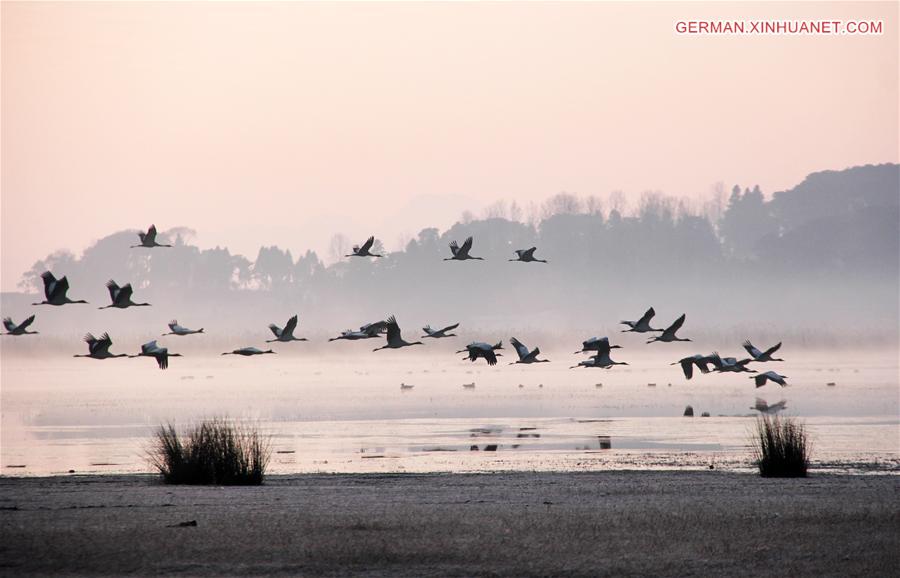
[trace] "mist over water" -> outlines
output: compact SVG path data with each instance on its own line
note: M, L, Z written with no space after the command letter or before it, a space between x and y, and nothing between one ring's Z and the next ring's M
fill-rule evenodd
M772 404L785 400L787 414L804 417L813 433L815 467L864 471L898 467L898 266L900 262L897 164L812 174L799 186L766 199L759 190L736 188L717 210L693 211L676 199L651 194L631 208L570 195L553 196L531 220L511 205L492 206L479 220L470 214L444 232L427 227L403 249L377 259L336 258L349 252L349 239L336 235L330 266L312 251L296 257L276 247L262 247L253 262L224 248L203 251L190 244L191 230L159 228L174 248L132 249L136 234L127 230L107 236L78 256L63 250L39 262L23 277L23 289L32 290L44 269L70 278L69 297L88 299L90 305L31 306L42 298L36 293L3 293L2 312L18 321L35 312L34 335L1 338L2 473L39 474L78 471L147 471L143 453L155 427L167 422L183 425L220 414L257 423L273 437L273 471L404 471L621 467L748 467L747 442L757 396ZM741 343L748 338L762 350L781 341L783 362L750 365L753 370L774 370L789 377L787 389L771 383L757 390L747 373L698 375L688 382L673 361L697 353L745 358ZM111 334L113 353L137 354L142 343L155 339L179 357L161 372L152 359L73 359L87 350L81 339L85 332ZM329 337L396 314L405 340L426 342L411 348L373 352L385 339L328 342ZM637 320L650 305L657 311L651 325L663 329L683 313L687 320L678 334L692 342L646 344L648 334L623 333L620 320ZM614 349L612 359L630 364L609 369L568 369L587 357L573 354L587 338L606 335L623 349ZM455 352L471 341L504 342L503 356L496 368L461 360ZM134 300L151 302L151 307L97 311L110 300L103 283L109 279L134 285ZM270 322L281 326L295 313L301 320L294 334L308 342L267 344ZM515 367L511 336L540 351L551 363ZM447 262L449 241L475 237L472 253L485 261ZM277 355L253 358L221 357L220 353L247 346L275 349ZM437 328L458 322L457 338L422 339L424 324ZM547 263L511 263L515 250L533 246ZM203 334L162 337L172 319ZM680 417L689 404L697 417Z

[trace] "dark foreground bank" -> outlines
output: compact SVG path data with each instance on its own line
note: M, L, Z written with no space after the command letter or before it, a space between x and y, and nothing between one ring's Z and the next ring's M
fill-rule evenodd
M383 575L726 575L888 575L900 569L900 477L821 475L799 480L771 480L753 475L713 472L635 472L394 475L312 475L271 477L263 487L166 487L150 476L109 476L34 478L0 478L0 573L5 575L150 574L214 575L222 574Z

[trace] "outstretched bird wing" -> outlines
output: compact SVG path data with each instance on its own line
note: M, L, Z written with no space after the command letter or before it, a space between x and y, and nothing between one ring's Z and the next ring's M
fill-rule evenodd
M644 314L637 322L638 325L644 324L648 324L655 315L655 311L653 307L650 307Z
M118 294L117 300L124 303L128 302L131 298L133 293L133 289L130 283L122 286Z
M468 255L473 243L473 237L469 236L464 242L460 250L463 255Z
M374 241L374 236L370 236L359 249L359 253L366 253L370 250L373 245Z
M753 377L755 384L757 388L764 386L769 376L765 373L761 374L758 374Z
M522 257L525 259L529 259L533 258L536 247L531 247L523 252Z
M449 326L445 327L438 332L443 333L456 329L459 325L459 323L457 323Z
M674 337L676 332L682 327L686 318L686 314L682 314L679 318L674 321L664 332L664 335L671 337Z
M292 335L297 326L298 322L298 316L294 314L287 322L281 333L284 335Z
M510 339L510 343L512 344L516 351L521 361L527 358L529 354L528 348L522 343L514 337Z
M430 335L435 331L431 329L430 325L427 325L422 328L422 330L427 334L425 335Z
M153 340L146 343L141 346L142 353L150 353L156 351L160 349L157 344L157 340Z
M694 358L685 358L680 361L680 364L686 379L689 380L693 377L693 372Z
M748 339L743 344L744 349L755 359L759 358L763 355L761 351L754 346L752 344Z
M776 352L782 346L782 342L780 342L766 350L763 355L768 356L770 356Z
M24 329L31 325L35 319L35 315L31 315L20 323L18 326L18 329ZM4 320L4 324L6 324L6 320Z
M64 276L53 283L53 288L52 295L47 299L50 300L61 299L66 297L66 294L69 288L69 284L66 276Z
M172 319L168 324L168 328L169 327L171 331L175 331L178 328L180 328L177 321L177 320Z
M398 343L401 339L401 331L395 318L392 314L386 321L387 325L387 343L390 344Z
M152 224L148 229L147 233L141 238L142 242L146 242L148 244L154 243L157 235L157 230L154 224Z
M109 292L112 303L116 303L120 294L121 289L117 283L111 279L105 284Z
M459 247L456 241L454 240L455 241L451 241L449 245L452 255L455 256L457 255L459 251Z
M497 358L495 353L493 350L489 350L482 353L488 364L488 365L492 366L497 364Z
M91 342L89 340L89 349L91 354L108 352L112 342L107 332L104 332L99 339L95 339ZM85 339L87 342L87 337L91 337L93 339L92 335L88 334Z
M273 333L276 337L276 338L281 336L282 330L281 328L274 324L270 324L268 327Z
M49 271L46 271L40 275L43 281L45 297L49 302L54 292L57 284L57 281L53 274Z
M3 318L3 324L7 330L11 332L17 328L16 324L14 323L10 317L5 317L7 318Z

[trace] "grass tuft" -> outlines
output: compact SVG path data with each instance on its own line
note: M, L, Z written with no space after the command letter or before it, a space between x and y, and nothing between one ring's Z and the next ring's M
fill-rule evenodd
M806 477L809 465L810 451L810 444L807 433L803 424L789 417L781 418L777 416L771 417L767 415L757 418L756 429L753 438L753 444L755 460L762 477Z
M270 455L269 439L264 439L257 429L235 424L223 418L213 418L202 422L190 429L184 437L180 437L172 424L161 425L155 435L149 454L150 463L160 472L165 483L174 484L218 485L258 485L262 483Z

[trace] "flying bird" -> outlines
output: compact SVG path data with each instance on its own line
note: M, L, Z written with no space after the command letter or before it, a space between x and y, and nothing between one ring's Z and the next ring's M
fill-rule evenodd
M757 388L764 386L768 380L774 382L784 387L788 385L785 380L786 380L787 376L781 375L773 371L766 371L768 372L761 373L754 376L750 376L750 379L754 379Z
M601 368L608 369L616 365L628 365L628 362L617 362L612 360L609 356L609 350L592 356L587 360L580 362L575 366L571 366L570 370L578 367L595 368Z
M658 336L653 336L647 343L659 342L692 341L688 338L680 338L676 336L676 332L681 328L687 315L683 314L677 319Z
M750 407L750 409L754 409L762 413L772 414L777 413L786 408L786 400L782 400L774 404L770 405L764 400L760 398L756 398L755 405Z
M11 335L15 336L33 334L37 334L40 332L32 331L28 331L27 328L32 324L35 319L35 315L31 315L20 323L18 324L14 323L10 317L4 318L2 322L7 331L6 335Z
M595 351L593 352L602 353L604 352L608 354L611 349L622 347L618 345L610 345L608 337L599 338L593 337L587 340L582 342L582 350L574 352L574 354Z
M489 366L497 365L497 357L503 355L495 352L499 349L502 349L502 341L494 345L483 342L473 342L467 345L465 349L455 352L460 353L467 352L468 356L461 359L468 359L473 363L480 357L485 359Z
M375 254L370 252L375 240L374 236L370 236L361 246L355 244L352 249L352 254L344 255L347 257L351 257L355 256L360 257L383 257L383 255Z
M173 353L169 353L167 348L159 347L155 339L141 346L141 352L136 355L128 356L132 358L139 357L153 357L161 370L167 369L169 357L181 357L181 354Z
M438 330L431 328L429 324L422 328L426 335L423 335L422 338L430 337L435 338L453 337L457 335L452 333L446 333L455 329L460 325L457 323Z
M296 338L293 334L298 322L298 316L294 315L288 320L283 329L273 324L269 324L269 329L272 331L276 338L272 340L266 340L267 343L275 342L304 341L308 340L305 338Z
M753 360L749 358L738 360L733 357L722 358L717 352L713 352L709 358L711 364L715 367L714 371L719 372L733 372L737 373L742 372L753 372L746 366Z
M41 275L44 287L45 300L39 303L34 303L31 305L48 305L61 306L66 304L83 303L89 303L84 300L72 300L68 298L66 294L69 288L68 280L65 276L57 280L51 272L47 271Z
M387 328L386 345L375 349L372 351L377 351L383 349L397 349L408 346L423 344L421 341L413 342L408 342L402 339L401 334L401 330L393 315L386 320Z
M783 359L777 358L773 358L772 356L781 346L783 342L780 342L763 352L758 349L748 340L743 343L744 348L756 362L779 361L784 361Z
M357 340L362 339L377 338L383 333L387 331L387 322L383 321L378 321L362 325L358 331L346 330L341 333L338 337L330 338L329 341L342 340Z
M453 257L443 259L446 261L451 260L484 260L480 257L475 257L468 255L473 243L473 239L470 235L460 247L456 241L452 241L449 245Z
M187 335L202 333L204 332L204 327L197 330L193 330L182 326L178 324L177 320L173 320L168 323L168 327L170 328L170 333L163 334L163 336L168 335L186 336Z
M112 342L107 333L103 333L99 339L88 333L83 340L88 344L89 354L85 355L77 354L72 357L87 357L95 359L104 359L122 357L130 357L126 354L111 354L109 351Z
M509 364L527 364L545 362L549 362L549 360L543 359L537 359L537 357L540 353L540 349L537 347L530 351L525 345L514 337L512 337L510 341L517 353L519 358L518 361Z
M229 355L229 354L245 356L250 356L266 354L273 354L277 353L270 349L268 350L261 350L255 347L243 347L245 348L236 349L230 352L225 352L220 355Z
M135 303L130 299L133 293L133 289L130 283L126 284L121 287L113 280L109 280L106 284L109 292L112 303L108 306L100 307L97 309L116 308L123 309L134 306L149 306L152 304L146 303Z
M650 324L651 319L655 316L655 311L653 307L650 307L638 321L630 321L624 320L619 323L630 327L622 332L636 332L640 333L653 332L660 332L664 330L652 328Z
M696 354L691 356L683 358L676 362L669 364L674 365L680 364L686 379L689 380L693 377L693 367L696 366L703 374L710 373L709 365L713 362L712 356L707 356Z
M155 226L152 223L146 233L142 232L137 232L141 242L139 245L132 245L131 248L135 248L142 247L146 248L161 247L172 247L172 245L166 244L160 244L156 242L157 230Z
M536 247L532 247L528 249L522 249L514 251L518 257L517 259L509 259L509 261L522 262L536 262L547 263L547 260L538 259L534 257L534 252L536 251Z

